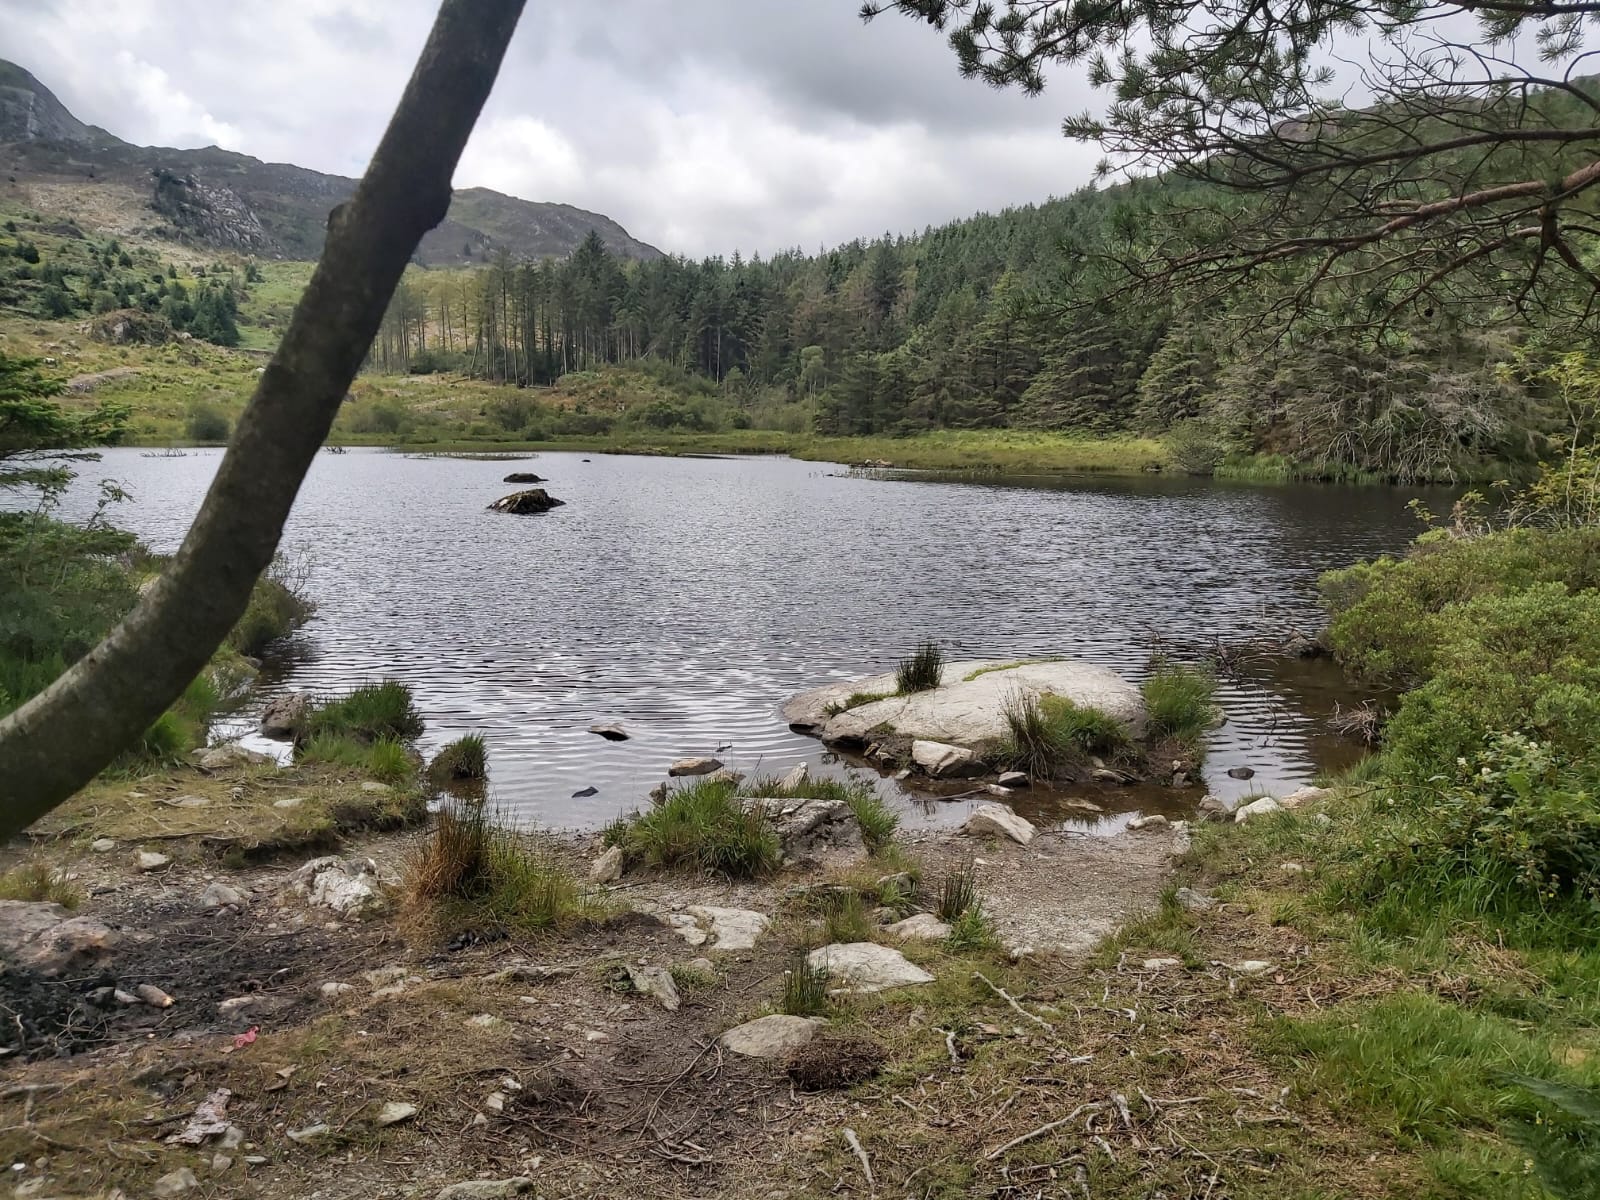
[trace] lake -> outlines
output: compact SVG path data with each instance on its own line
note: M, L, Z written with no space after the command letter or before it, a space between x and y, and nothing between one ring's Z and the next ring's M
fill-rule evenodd
M1157 645L1197 648L1320 626L1314 582L1321 571L1403 546L1418 529L1400 489L1238 485L1157 477L861 478L833 466L780 458L680 459L549 452L512 463L359 450L317 457L284 537L286 553L305 562L318 612L301 634L269 659L258 700L289 688L335 691L387 676L407 682L428 722L427 749L474 730L488 739L494 802L525 825L593 828L640 802L675 757L715 753L735 769L781 772L800 760L834 773L843 767L784 724L777 709L789 694L835 679L886 670L924 638L938 641L950 658L1080 656L1139 677ZM1219 796L1284 789L1358 753L1323 729L1323 718L1348 691L1327 663L1260 663L1220 689L1227 722L1213 734L1206 783ZM119 480L133 495L112 517L162 552L176 548L220 459L220 450L167 458L119 448L83 467L65 502L69 517L88 513L100 478ZM485 511L510 470L535 470L566 506L543 516L514 517ZM950 822L967 806L907 802L908 821ZM586 732L597 721L623 723L633 740L613 744ZM1182 811L1175 798L1141 794L1116 807ZM1227 777L1233 766L1256 770L1248 783Z

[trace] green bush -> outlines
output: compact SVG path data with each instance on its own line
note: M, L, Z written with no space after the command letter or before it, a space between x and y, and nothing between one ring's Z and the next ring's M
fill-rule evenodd
M702 779L669 793L666 801L631 819L621 840L629 861L643 861L655 866L692 866L737 878L749 878L769 873L779 865L781 854L778 836L765 812L758 807L747 809L739 805L732 783Z
M1212 674L1199 668L1163 662L1141 686L1147 713L1147 729L1151 738L1169 738L1186 743L1198 743L1217 718L1214 700L1216 682Z
M780 1006L782 1012L796 1016L819 1016L827 1013L829 1006L826 971L811 967L807 950L801 949L795 953L789 969L785 972L783 993Z
M905 695L937 688L940 684L944 662L943 652L935 643L928 641L922 644L911 657L900 662L896 671L897 693Z
M197 401L190 405L187 412L185 430L189 440L199 443L215 443L226 442L230 436L231 424L226 414L216 405Z
M877 855L889 846L898 827L900 819L870 785L857 784L848 788L844 797L861 830L864 844L870 854Z
M429 776L437 782L468 780L481 780L487 778L487 753L485 740L479 734L468 734L448 744L439 751L429 767Z
M315 610L315 605L304 595L302 573L280 554L256 583L245 612L229 635L226 645L241 654L255 658L272 642L287 635L304 623Z

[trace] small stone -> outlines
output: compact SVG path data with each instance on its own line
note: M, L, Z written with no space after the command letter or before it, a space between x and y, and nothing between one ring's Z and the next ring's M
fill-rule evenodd
M775 1014L747 1022L726 1031L719 1040L724 1047L732 1052L749 1057L768 1059L781 1059L812 1040L821 1023L813 1019L783 1014Z
M206 771L218 771L241 766L275 764L275 760L271 755L249 750L237 743L195 751L199 767Z
M722 768L705 777L709 783L724 783L736 786L744 780L745 773L727 768Z
M992 803L982 805L975 809L960 831L969 835L985 835L1002 836L1022 845L1028 845L1037 834L1033 825L1008 807Z
M1246 766L1239 766L1228 769L1227 773L1229 777L1238 780L1248 780L1254 777L1256 772L1253 768Z
M150 984L140 984L133 991L141 1002L150 1006L164 1009L172 1006L175 1002L173 998L158 987Z
M1167 817L1158 813L1134 818L1128 822L1126 828L1131 831L1160 830L1171 829L1171 823Z
M250 1008L257 1003L259 997L252 995L247 995L221 1000L217 1006L219 1015L226 1017Z
M666 1011L676 1012L679 1008L681 1001L675 982L668 970L657 966L637 966L630 964L625 967L632 985L639 994L655 998Z
M269 1160L266 1156L256 1155L247 1155L242 1159L247 1165L258 1166L266 1164Z
M1243 823L1251 818L1283 811L1283 807L1275 798L1268 796L1254 800L1235 809L1233 814L1235 823Z
M1271 962L1260 960L1246 960L1230 965L1230 969L1241 975L1258 975L1271 970L1273 966Z
M898 987L932 983L935 977L913 964L897 950L868 942L831 944L810 952L806 960L811 969L826 972L831 982L841 983L840 991L867 993Z
M485 1098L484 1107L489 1111L496 1114L502 1114L509 1098L499 1090L491 1093Z
M1145 959L1142 965L1143 970L1153 972L1159 972L1175 968L1182 967L1181 959L1166 957Z
M1226 821L1232 816L1231 811L1226 803L1214 795L1207 795L1199 802L1198 811L1203 820Z
M200 1185L199 1180L192 1169L185 1167L173 1171L158 1178L153 1185L152 1190L153 1195L160 1198L178 1196Z
M677 760L670 765L667 774L672 777L679 777L708 775L723 768L724 764L716 758L708 757L694 757Z
M589 877L591 882L598 885L613 883L622 877L624 866L624 854L622 846L612 846L597 858L591 868Z
M363 972L363 977L368 983L375 987L387 986L405 979L411 972L408 967L397 965L392 965Z
M1180 887L1176 893L1176 899L1180 906L1189 911L1205 911L1215 907L1217 901L1213 898L1202 893L1197 892L1187 887Z
M709 933L711 948L721 952L752 950L771 921L766 915L755 911L694 904L686 912L698 925Z
M152 872L164 869L170 865L171 859L167 855L151 851L139 851L136 855L136 866L140 872Z
M364 781L361 785L361 791L371 794L390 794L394 789L389 785L374 781Z
M91 844L90 849L96 853L107 853L115 850L118 844L114 839L103 837L94 840Z
M232 1167L234 1161L232 1157L221 1153L218 1153L213 1155L210 1165L212 1172L218 1174L224 1173Z
M951 926L940 920L933 913L918 913L897 923L886 926L886 932L902 939L940 941L950 937Z
M912 762L935 778L969 775L982 769L973 751L962 747L929 740L914 740L912 744Z
M716 975L716 966L710 958L698 957L689 961L687 965L691 970L707 975Z
M1019 771L1009 771L999 774L997 781L1000 786L1013 790L1031 787L1031 780L1027 773Z
M1003 800L1008 799L1014 795L1013 789L1008 788L995 783L984 784L984 791L988 794L994 796Z
M315 1142L331 1133L331 1127L325 1123L318 1123L287 1132L287 1137L298 1144L309 1144Z
M446 1185L436 1195L435 1200L503 1200L533 1192L534 1180L525 1176L502 1180L475 1180Z
M305 797L289 797L274 802L273 808L286 811L296 809L305 803Z
M230 1125L225 1130L219 1143L221 1149L227 1151L236 1150L244 1144L244 1131L238 1126Z
M882 876L876 880L875 886L880 894L885 891L893 891L902 897L908 897L915 891L916 881L909 871Z
M809 778L809 770L807 764L803 762L793 767L781 780L779 786L782 790L792 792L803 786Z
M1296 874L1304 874L1306 870L1305 866L1298 862L1289 861L1280 864L1280 870L1287 873Z
M502 1019L490 1013L480 1013L468 1019L466 1023L468 1027L488 1029L504 1024Z
M619 723L603 723L590 726L588 731L609 741L620 742L629 740L630 736Z
M604 1031L596 1030L588 1030L585 1034L585 1040L591 1044L600 1043L606 1043L611 1040L610 1035Z
M219 882L212 882L202 893L200 903L202 908L211 909L225 907L239 908L244 905L244 896L232 887Z
M292 738L304 727L311 705L311 698L307 693L291 692L274 698L267 703L260 720L259 731L262 736L277 739Z

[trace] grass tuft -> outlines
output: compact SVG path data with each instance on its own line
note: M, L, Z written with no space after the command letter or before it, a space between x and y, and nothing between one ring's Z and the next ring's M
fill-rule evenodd
M428 769L429 777L437 783L444 783L466 780L483 780L487 778L487 753L485 739L479 734L468 734L448 744L438 752Z
M423 733L424 723L414 704L410 689L393 679L359 687L347 695L315 706L308 714L304 736L308 740L322 734L330 734L370 743L385 738L403 741L413 740Z
M1210 673L1199 668L1172 663L1160 663L1156 670L1141 686L1146 708L1149 735L1154 738L1168 738L1187 744L1197 744L1214 722L1216 714L1214 702L1216 680Z
M1133 746L1126 727L1108 714L1091 706L1080 706L1063 697L1020 692L1007 703L1004 714L1009 734L998 749L998 755L1010 768L1048 779L1092 756L1122 754Z
M779 837L762 807L744 808L738 801L733 783L700 779L669 793L665 802L631 818L616 834L629 859L663 867L690 866L736 878L752 878L771 873L781 862Z
M869 784L855 784L848 789L845 799L860 827L864 843L869 853L875 856L882 852L889 846L900 823L900 816L891 810L881 797Z
M780 1008L786 1014L804 1017L825 1015L829 1009L826 972L811 966L807 951L803 948L797 951L785 976Z
M58 904L67 909L75 909L82 902L83 896L64 876L62 871L41 862L34 862L17 867L0 876L0 899L34 902L46 902Z
M871 940L874 927L861 894L853 889L846 889L827 894L822 903L822 930L827 943L851 943Z
M978 904L978 891L976 865L969 860L947 872L940 884L936 913L941 920L952 924Z
M944 662L943 653L939 646L931 641L923 642L911 657L900 662L896 671L897 693L908 694L935 689L939 686Z

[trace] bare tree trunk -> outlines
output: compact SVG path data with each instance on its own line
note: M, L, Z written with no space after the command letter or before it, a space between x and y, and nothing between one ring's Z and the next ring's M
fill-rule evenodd
M261 378L193 526L168 569L132 612L107 638L51 685L0 723L0 837L10 837L66 799L137 739L199 673L242 614L253 587L274 554L301 483L378 329L397 283L422 236L447 214L456 164L495 79L524 0L445 0L389 127L352 199L331 213L324 253L276 353Z

